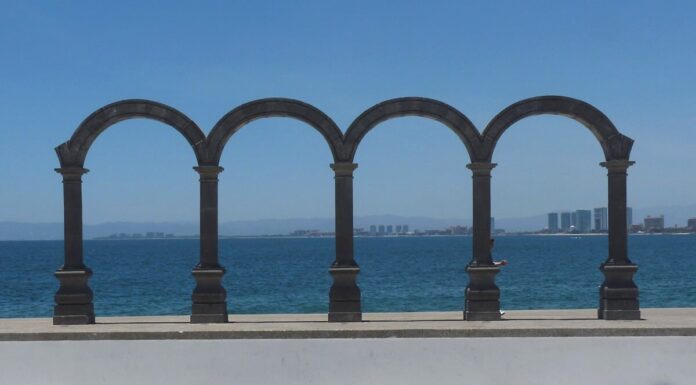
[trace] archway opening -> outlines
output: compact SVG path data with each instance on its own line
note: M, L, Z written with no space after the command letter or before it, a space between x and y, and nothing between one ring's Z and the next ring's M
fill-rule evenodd
M219 176L219 244L220 262L227 270L223 283L228 293L228 307L231 314L254 313L328 313L328 294L332 279L327 270L335 258L334 221L334 174L330 167L333 157L325 139L315 129L303 122L288 118L266 118L252 122L233 135L227 143L219 165L226 169Z
M471 238L468 232L471 225L471 172L465 167L470 161L466 148L457 135L441 123L423 117L403 117L382 122L364 137L356 153L355 162L360 164L354 174L354 199L355 227L361 228L365 235L355 237L355 259L361 268L358 283L362 291L363 312L377 312L445 310L462 311L467 277L463 267L471 260Z
M83 226L85 264L95 272L89 283L94 292L95 315L100 316L137 315L190 314L190 298L194 285L190 270L199 260L198 221L198 176L191 168L197 164L195 155L186 139L170 126L155 121L143 119L130 119L109 128L98 137L87 156L85 166L91 171L83 176Z
M597 288L604 278L598 267L608 256L607 223L607 170L598 164L605 160L602 148L589 130L577 122L563 116L542 115L526 118L516 123L501 136L492 159L498 164L492 173L492 215L495 219L495 245L493 256L495 260L505 259L510 263L502 269L496 280L501 292L501 309L516 309L596 308L598 299Z

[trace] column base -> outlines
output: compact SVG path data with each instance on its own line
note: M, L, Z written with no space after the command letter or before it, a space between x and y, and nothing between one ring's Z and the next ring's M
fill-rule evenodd
M227 307L225 303L207 304L198 304L194 303L192 306L192 313L190 319L190 323L228 323L228 318Z
M599 269L605 274L605 280L600 288L600 298L598 310L598 319L613 320L641 320L638 296L639 291L633 280L633 276L637 271L638 267L634 264L602 264Z
M501 320L501 316L499 311L497 312L468 312L464 311L464 321L497 321Z
M54 297L55 301L53 321L53 325L72 325L95 324L95 318L93 303L92 304L93 293L88 285L88 281L92 274L91 270L85 267L81 269L69 270L60 269L54 273L55 277L59 280L60 286Z
M639 310L604 310L603 314L601 319L608 320L641 320L641 314Z
M358 322L362 321L361 299L361 293L359 288L356 283L357 276L360 270L357 265L341 266L334 265L330 269L330 274L332 275L334 282L330 290L329 312L328 317L328 322Z
M95 316L93 306L93 304L74 305L55 305L54 308L53 325L76 325L95 324Z
M604 319L604 294L605 282L604 282L600 285L599 290L599 302L597 312L597 318L600 319ZM602 268L600 265L600 270L602 270Z
M362 322L361 302L359 301L331 301L329 307L328 322Z
M466 300L464 314L464 320L471 321L488 321L499 320L501 319L500 310L500 304L498 300L482 301Z
M362 322L362 313L358 312L354 313L338 313L334 312L329 314L329 322Z
M192 311L190 319L190 323L224 323L228 322L228 317L226 297L226 290L221 286L222 277L225 273L225 269L221 267L217 268L200 268L196 267L192 272L197 284L192 295Z
M465 291L464 320L471 321L495 321L501 319L500 312L500 290L495 284L495 275L499 272L500 268L495 266L467 266L466 270L469 275L469 284Z

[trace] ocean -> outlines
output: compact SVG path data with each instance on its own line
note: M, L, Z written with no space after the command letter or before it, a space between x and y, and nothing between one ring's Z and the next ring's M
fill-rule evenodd
M462 311L467 277L464 269L471 257L471 238L466 236L440 236L436 237L368 237L355 239L355 256L362 270L357 281L362 290L363 312ZM241 238L220 240L220 261L227 270L224 280L230 313L326 313L328 309L328 292L332 281L327 271L334 258L334 238ZM89 283L94 292L95 312L97 316L190 314L190 294L194 286L191 270L199 259L199 241L191 239L170 239L166 240L87 240L84 246L86 264L95 272ZM503 236L496 238L495 259L507 259L509 263L497 277L502 309L596 308L598 299L598 287L604 278L598 268L607 255L607 236ZM640 288L641 307L696 307L696 235L630 235L629 240L629 257L640 266L634 280ZM62 241L0 241L0 317L48 317L52 316L53 296L59 284L52 274L63 263Z

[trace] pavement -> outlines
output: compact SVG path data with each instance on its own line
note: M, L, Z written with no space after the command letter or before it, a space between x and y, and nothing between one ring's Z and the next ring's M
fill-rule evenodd
M111 340L282 339L340 338L453 338L476 337L589 337L612 336L696 336L696 308L660 308L656 309L641 309L643 320L623 321L615 320L609 321L596 319L596 309L506 311L501 321L463 321L462 312L364 313L364 322L348 323L328 323L326 314L290 314L230 315L228 324L189 324L189 316L105 317L98 317L94 325L54 326L50 318L0 319L0 341L44 341Z

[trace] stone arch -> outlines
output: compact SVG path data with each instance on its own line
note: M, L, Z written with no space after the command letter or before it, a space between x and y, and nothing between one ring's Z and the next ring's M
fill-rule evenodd
M182 134L192 147L198 163L202 161L206 144L205 136L197 125L182 113L173 108L163 104L146 100L123 100L102 107L86 118L75 131L69 140L55 148L62 168L56 169L63 177L64 213L64 264L55 274L61 284L55 296L56 305L54 309L53 324L86 324L95 322L92 291L87 282L92 273L84 264L83 251L82 198L82 175L89 171L83 167L88 152L92 144L101 133L111 126L121 121L134 118L147 118L167 124Z
M393 118L407 116L420 116L439 121L451 129L460 139L464 144L472 161L477 158L481 145L480 135L472 122L463 114L453 107L442 102L433 99L417 97L405 97L388 100L375 105L364 112L351 124L345 135L343 160L352 162L360 142L365 135L378 124Z
M453 107L436 100L418 97L403 97L389 100L379 103L368 109L355 119L346 132L344 142L344 152L342 160L348 166L352 166L351 171L346 173L347 177L345 188L341 197L342 201L350 201L350 213L352 217L352 171L357 165L352 163L360 143L364 136L377 125L389 119L406 116L418 116L433 119L447 126L457 135L464 145L472 162L478 159L481 146L481 138L473 123L463 114ZM337 308L336 312L339 316L343 304L339 296L334 302L333 293L331 297L329 319L332 320L332 308ZM352 226L345 226L344 232L348 234L349 243L352 244ZM356 272L345 272L343 276L350 277L351 284L355 282ZM335 274L332 268L332 275L336 275L335 286L342 284L339 274ZM334 320L360 320L361 316L357 315L354 319L347 318L343 319L334 316ZM350 258L346 258L346 261L354 262L352 248L349 254ZM360 300L359 293L352 297L358 304ZM337 195L337 206L349 206L339 204L339 195ZM360 311L359 305L354 308L356 313ZM474 216L480 215L479 211L475 211ZM349 271L350 266L344 268ZM337 183L337 194L339 190ZM339 173L337 172L337 182Z
M208 150L206 162L215 165L219 163L224 147L229 139L246 124L258 119L270 117L290 117L305 122L314 128L323 136L330 148L333 157L335 161L342 152L343 142L343 134L334 121L316 107L298 100L281 98L268 98L248 102L230 111L218 121L210 133L208 139Z
M601 146L607 161L613 160L628 159L632 148L633 140L621 134L607 117L595 107L581 100L560 96L541 96L522 100L509 106L494 117L484 130L483 137L482 160L490 162L496 145L499 139L508 128L520 120L530 116L545 114L562 115L578 121L590 130L599 142Z
M306 123L318 131L324 138L329 146L333 158L336 162L343 150L343 134L336 124L325 114L315 107L297 100L281 98L271 98L256 100L239 106L229 112L218 121L208 136L205 166L198 169L212 168L217 170L214 175L210 177L210 183L202 184L202 193L206 189L208 198L201 200L202 211L201 244L209 244L208 250L216 250L217 238L217 173L223 169L218 167L225 145L231 137L245 125L257 119L272 117L290 117ZM201 313L208 312L209 302L205 297L210 290L202 285ZM214 322L226 322L226 306L223 293L219 302L221 309L219 318ZM221 285L223 270L216 274L215 285L216 290L225 293ZM192 315L192 322L210 322L209 315L202 313L201 317ZM217 262L217 251L208 253L202 252L202 259L209 253ZM194 291L194 314L196 311L196 295ZM341 232L337 230L337 241L342 237ZM350 217L350 233L352 237L352 217ZM340 224L337 216L337 229ZM205 221L203 215L209 216ZM204 283L202 278L196 280ZM204 233L206 238L204 243Z
M92 144L101 133L111 126L121 121L136 118L143 118L155 120L169 125L183 135L193 149L198 163L202 161L205 144L205 135L194 122L181 112L167 105L148 100L131 99L116 102L105 106L97 110L85 119L75 131L69 140L55 148L62 167L83 167L86 156Z
M627 168L634 163L629 160L633 140L621 134L607 117L600 111L591 105L580 100L559 96L541 96L523 100L509 106L492 119L483 133L481 165L471 169L480 174L486 173L486 180L479 183L483 186L477 194L475 185L474 190L481 204L486 206L486 215L479 215L478 219L487 220L490 213L490 171L495 164L490 163L496 144L505 131L516 122L529 116L545 114L563 115L579 122L589 129L601 145L606 161L599 164L607 168L609 225L608 232L608 259L599 266L605 277L599 291L598 319L640 319L640 312L637 287L633 281L633 276L639 267L628 259L627 240L628 236L626 216L627 206ZM490 265L482 268L470 265L467 270L470 276L470 281L477 284L468 286L465 313L466 319L499 319L499 290L493 281L498 268L493 266L485 254L489 249L484 247L479 253L474 245L474 260ZM476 239L476 227L486 227L485 223L477 222L475 214L474 235ZM486 298L482 295L486 288L496 295ZM471 304L471 313L467 310Z

